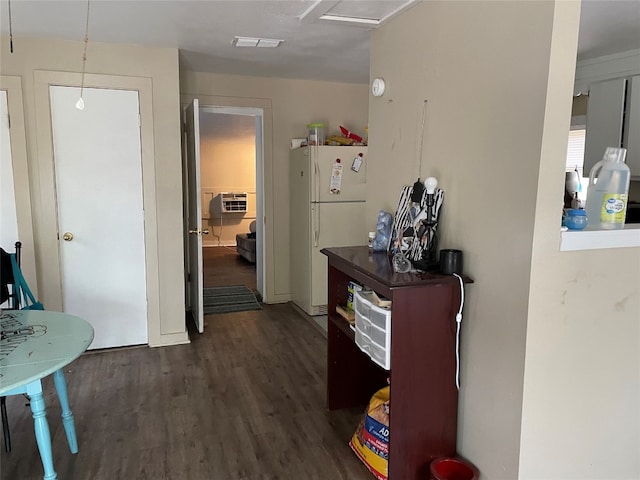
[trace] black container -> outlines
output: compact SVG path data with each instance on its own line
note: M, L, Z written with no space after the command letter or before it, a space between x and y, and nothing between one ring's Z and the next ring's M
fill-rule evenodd
M463 253L461 250L451 249L444 249L440 251L440 273L447 274L453 274L455 273L461 275L463 271Z

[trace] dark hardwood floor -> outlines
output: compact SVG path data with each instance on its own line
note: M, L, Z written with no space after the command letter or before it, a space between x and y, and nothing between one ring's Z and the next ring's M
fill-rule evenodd
M310 322L302 318L290 304L264 305L264 310L206 316L207 326L203 335L191 334L192 344L150 349L145 347L109 350L85 354L65 369L71 406L74 414L80 451L75 456L69 453L60 418L60 410L52 380L44 380L45 398L53 445L54 464L60 480L172 479L199 480L271 479L366 480L373 478L348 447L348 442L358 423L362 408L328 412L325 407L326 340ZM43 472L36 445L31 415L22 395L7 398L13 445L12 453L0 452L0 478L4 480L41 479ZM206 274L205 285L212 286L222 276ZM226 253L207 248L204 254Z
M204 286L209 287L235 285L245 285L252 290L256 291L256 265L248 261L242 257L235 251L235 247L207 247L203 249L203 268Z

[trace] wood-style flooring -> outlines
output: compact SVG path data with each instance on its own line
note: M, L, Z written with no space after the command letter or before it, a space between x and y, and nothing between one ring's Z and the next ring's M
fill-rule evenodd
M235 251L235 247L225 247L207 247L203 248L203 271L204 287L210 287L236 285L245 285L249 288L255 291L256 287L256 265L248 261L242 257Z
M265 305L263 310L208 316L205 334L191 333L192 344L150 349L145 347L109 350L85 354L64 369L78 436L79 454L73 455L69 452L60 418L60 410L52 380L44 380L45 398L53 445L54 464L60 480L172 479L199 480L271 479L366 480L373 478L348 447L348 442L358 423L362 408L328 412L325 408L326 340L310 322L302 318L290 304ZM14 396L7 399L13 446L11 453L0 452L0 479L5 480L42 479L43 472L36 444L31 415L24 396Z

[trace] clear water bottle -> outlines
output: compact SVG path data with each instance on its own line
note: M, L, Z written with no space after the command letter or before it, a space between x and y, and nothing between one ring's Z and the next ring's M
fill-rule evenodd
M630 180L630 168L625 164L626 148L607 147L603 159L594 165L590 172L587 192L586 209L590 229L620 229L624 227Z

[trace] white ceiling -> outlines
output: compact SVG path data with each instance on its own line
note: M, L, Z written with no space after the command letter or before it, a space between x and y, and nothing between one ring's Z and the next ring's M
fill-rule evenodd
M91 42L130 43L179 48L181 67L190 70L247 75L313 79L367 84L369 77L369 29L361 26L342 25L318 20L318 15L330 9L330 13L364 16L380 19L402 7L411 8L412 0L232 0L91 0L88 69L91 61ZM578 58L583 59L640 48L640 0L585 0L583 3ZM20 37L40 37L82 40L85 26L86 0L11 0L14 49L20 51ZM277 49L233 47L231 43L235 36L263 37L285 40ZM8 34L8 0L0 0L0 29L3 35ZM311 9L310 13L301 19Z

